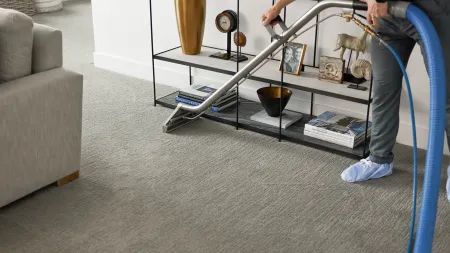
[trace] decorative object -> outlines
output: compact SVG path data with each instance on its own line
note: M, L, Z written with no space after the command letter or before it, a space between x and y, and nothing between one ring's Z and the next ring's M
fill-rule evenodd
M342 84L343 83L344 75L344 69L345 61L339 58L330 57L324 56L323 55L320 59L319 74L319 79Z
M351 64L350 70L351 74L351 78L352 77L362 81L371 80L372 78L372 67L371 63L366 60L360 59L357 60ZM355 84L351 84L347 87L350 88L364 91L368 89L368 88L363 86L359 86L360 82L355 82ZM347 76L350 76L348 73Z
M242 55L242 47L245 47L247 42L247 39L244 33L240 32L239 33L235 32L234 35L234 42L235 44L238 48L238 54L232 56L231 59L231 60L236 62L237 61L242 62L248 60L248 58L244 55Z
M257 93L261 103L268 115L272 117L279 117L281 112L284 110L290 99L292 95L292 91L286 88L274 87L265 87L257 90ZM281 105L281 111L280 108L280 103ZM280 102L281 99L281 104Z
M244 33L241 32L237 33L237 31L234 35L234 41L235 45L243 47L245 47L247 42L247 39Z
M58 11L63 9L63 7L62 0L34 0L36 11L38 13L42 13Z
M308 45L304 44L293 42L288 42L284 50L284 54L282 58L283 58L280 64L280 72L282 69L284 73L292 74L296 75L300 75L307 46Z
M360 59L359 59L352 63L350 70L351 70L351 74L357 78L364 78L367 80L371 80L372 76L372 66L370 62L366 60Z
M205 25L206 7L206 0L174 0L177 20L178 31L182 49L183 53L187 55L196 55L200 53L203 41L204 29Z
M222 52L219 52L212 55L209 57L217 58L225 60L230 60L232 56L231 53L231 35L237 28L238 21L238 17L237 13L231 10L225 10L217 15L215 21L216 26L219 31L223 33L227 33L227 49L226 53Z
M23 13L29 16L32 16L36 14L36 11L35 6L33 0L0 0L0 8L11 9L13 9Z
M341 59L343 60L343 56L347 48L351 50L356 51L356 59L358 59L360 51L361 53L362 51L363 55L366 48L367 31L364 31L361 37L359 38L346 34L339 34L338 37L336 44L337 44L335 50L333 51L337 51L342 48L340 58Z

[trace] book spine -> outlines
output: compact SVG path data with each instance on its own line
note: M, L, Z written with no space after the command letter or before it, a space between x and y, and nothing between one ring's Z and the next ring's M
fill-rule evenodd
M357 144L352 142L348 142L326 136L313 132L305 131L304 135L310 137L314 138L328 142L339 145L344 146L350 148L354 148Z
M179 96L184 97L191 98L202 101L206 100L212 94L204 95L206 96L197 95L181 90L179 90L178 93ZM220 101L225 98L227 98L231 96L234 96L236 92L235 90L231 90L233 91L229 91L222 96L218 101Z
M347 136L335 133L336 132L328 131L323 131L323 129L318 130L317 128L306 128L305 126L305 131L313 132L324 136L331 137L329 138L337 139L345 141L353 142L359 139L363 139L365 135L366 134L362 134L358 136L350 138ZM371 129L369 129L367 133L367 137L370 137L371 131Z
M331 143L349 148L354 148L362 143L363 143L364 140L362 139L359 140L354 143L351 143L345 142L327 137L321 136L315 133L307 133L309 132L305 133L305 136L311 137L317 139Z
M337 144L349 145L349 147L353 147L358 145L364 141L364 136L357 138L353 141L345 140L339 138L335 138L332 136L323 135L322 133L313 131L305 130L304 134L306 135L304 136L308 136L331 142Z
M201 103L193 101L187 99L181 98L177 96L176 99L176 101L191 105L196 106L200 105ZM215 112L218 112L220 109L218 107L214 106L210 108L212 109L211 110Z
M188 97L198 100L200 100L204 101L207 97L200 96L193 94L187 92L179 91L179 96Z
M363 142L364 140L364 136L357 138L353 141L344 140L337 138L333 138L333 136L327 136L317 132L313 131L305 130L304 134L307 136L318 138L320 138L337 144L338 143L351 145L355 146Z
M207 99L199 98L198 97L191 94L189 95L183 93L179 93L178 96L178 97L193 101L201 103L205 101ZM228 102L229 102L229 100L235 99L235 95L231 94L232 95L226 95L219 98L213 105L217 105L218 106L223 103Z
M325 136L327 136L331 138L343 140L353 142L357 139L362 137L366 133L362 133L361 135L356 136L352 136L344 134L342 134L332 131L320 127L316 127L311 125L306 124L305 127L305 131L307 130L311 132L315 132ZM369 128L368 132L368 136L370 134L371 130L371 128Z

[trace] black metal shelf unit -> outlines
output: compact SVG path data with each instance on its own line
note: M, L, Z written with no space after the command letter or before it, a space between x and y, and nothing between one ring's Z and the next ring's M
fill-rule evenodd
M307 136L303 134L305 124L311 119L315 117L314 113L314 98L315 94L327 96L368 106L367 107L366 120L366 130L369 120L370 106L372 102L372 83L373 79L366 82L369 87L368 92L360 91L346 88L342 85L336 86L329 84L332 89L320 87L320 82L317 78L309 77L304 77L304 72L299 76L286 75L283 71L273 70L279 72L279 79L274 78L266 73L269 71L262 71L263 74L258 75L259 71L248 79L282 87L286 87L311 93L310 108L310 114L305 116L298 122L285 129L281 127L282 120L280 117L280 125L275 127L250 120L250 116L264 109L260 103L240 98L239 97L239 86L237 86L237 96L240 102L235 107L229 108L219 112L208 111L202 115L203 118L230 125L235 126L236 129L244 129L275 137L280 141L285 140L294 142L346 156L359 159L366 157L369 153L368 147L370 140L367 129L365 133L365 141L361 144L353 149ZM155 60L164 61L189 67L189 84L192 84L192 68L196 68L228 75L234 75L249 61L256 56L251 54L245 54L250 59L242 63L229 61L229 62L208 57L208 53L197 56L186 56L181 53L181 46L180 46L157 53L154 52L154 42L152 12L152 0L149 0L150 6L150 15L151 37L154 101L154 105L160 105L169 108L175 108L177 104L175 98L178 92L176 92L157 98L156 92L155 65ZM316 63L317 53L318 25L315 32L314 53L314 60L312 66L305 65L306 68L317 71L318 67ZM308 84L311 82L301 82L299 78L309 78L319 84L317 86ZM225 50L223 49L203 45L202 51L213 50ZM268 64L280 64L279 60L273 59ZM239 14L240 0L237 0L237 12L239 20ZM286 21L286 8L283 16ZM240 50L236 47L234 54ZM239 21L237 30L239 33ZM274 4L274 0L270 1Z

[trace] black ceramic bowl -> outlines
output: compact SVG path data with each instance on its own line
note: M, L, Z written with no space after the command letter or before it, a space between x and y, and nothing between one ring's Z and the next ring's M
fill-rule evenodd
M269 116L274 117L280 117L280 104L281 106L281 111L283 111L288 103L292 95L292 91L286 88L281 89L280 87L265 87L257 90L257 94L265 110ZM281 104L279 103L281 99Z

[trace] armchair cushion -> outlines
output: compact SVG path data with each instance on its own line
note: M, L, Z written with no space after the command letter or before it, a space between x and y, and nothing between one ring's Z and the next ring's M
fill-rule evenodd
M62 32L54 28L40 24L35 23L33 29L33 46L32 73L38 73L63 66L63 49Z
M34 24L32 18L25 14L15 10L0 8L0 83L3 83L23 77L31 74L32 58L33 34L32 29Z

